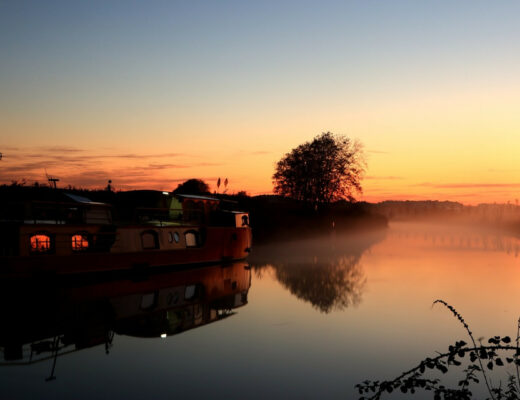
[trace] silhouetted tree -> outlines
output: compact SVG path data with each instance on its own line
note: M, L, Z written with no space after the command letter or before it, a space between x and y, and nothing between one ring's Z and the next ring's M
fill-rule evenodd
M295 148L284 156L277 164L273 179L275 193L285 196L315 204L320 203L328 203L342 199L354 200L354 192L361 193L362 189L361 184L365 163L361 144L344 136L334 135L329 131L315 137L311 142L307 142Z
M209 186L203 181L199 179L190 179L180 184L179 184L177 188L172 192L175 194L209 194Z

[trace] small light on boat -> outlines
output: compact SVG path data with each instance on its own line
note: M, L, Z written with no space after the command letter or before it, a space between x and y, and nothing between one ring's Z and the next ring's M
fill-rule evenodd
M169 195L169 192L165 191L163 191L162 194L165 195Z
M165 338L168 336L166 335L168 334L164 333L160 335L161 338Z

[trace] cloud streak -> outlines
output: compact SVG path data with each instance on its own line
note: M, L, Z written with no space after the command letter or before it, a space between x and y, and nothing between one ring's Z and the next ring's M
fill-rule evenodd
M167 152L153 154L125 153L104 149L97 154L82 148L63 146L40 146L40 147L12 148L8 156L1 161L0 178L0 183L7 183L14 181L40 182L45 184L48 173L60 179L60 186L71 186L88 188L97 187L105 187L109 178L113 181L113 186L122 189L148 188L171 189L181 182L193 177L200 178L201 169L221 166L226 164L202 159L191 154ZM185 171L191 168L199 168L198 174L187 178L179 177L181 171ZM174 158L177 162L171 162ZM216 182L216 178L211 178Z
M146 168L150 170L155 170L174 169L178 169L189 168L189 166L188 165L170 164L155 164L151 163L153 164L148 164L148 166Z
M436 183L424 182L413 186L422 186L434 188L439 189L464 189L487 188L520 188L520 183L515 182L509 183L492 183L488 182L474 183Z
M42 151L53 153L51 152L66 153L77 153L86 151L86 150L78 148L65 146L44 146L38 148Z

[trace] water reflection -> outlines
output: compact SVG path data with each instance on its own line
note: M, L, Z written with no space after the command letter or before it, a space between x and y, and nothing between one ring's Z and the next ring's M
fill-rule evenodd
M116 276L91 279L79 278L62 278L58 281L41 281L31 280L1 281L0 310L3 320L0 332L0 348L3 360L2 365L30 364L51 359L53 363L49 379L53 379L56 360L59 356L94 346L104 345L107 354L113 345L116 334L138 337L166 337L224 319L234 314L236 309L246 304L251 281L251 272L248 265L242 262L224 266L218 265L208 267L147 275Z
M426 245L433 250L468 251L479 251L504 253L518 258L520 251L520 238L512 236L507 236L497 230L488 230L480 229L470 226L450 226L429 224L399 223L393 225L388 237L391 240L396 238L400 242L407 242L412 245L417 245L421 244Z
M357 236L337 236L333 235L326 238L304 240L256 247L250 261L256 273L260 275L268 270L272 270L276 279L296 297L310 304L319 311L325 313L358 305L361 301L366 279L360 260L362 256L370 247L384 239L386 231L377 231Z

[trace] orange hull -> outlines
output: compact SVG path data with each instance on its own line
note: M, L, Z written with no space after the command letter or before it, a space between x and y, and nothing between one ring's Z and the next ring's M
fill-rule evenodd
M206 237L202 246L174 249L155 249L127 252L84 253L63 255L51 254L38 254L23 256L8 256L0 257L0 274L10 276L34 275L40 273L68 274L154 267L163 266L186 265L224 262L243 259L249 254L251 245L251 228L221 227L206 227Z

